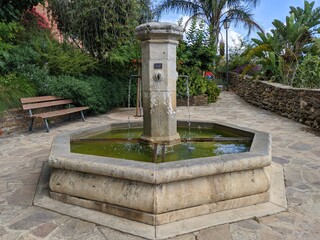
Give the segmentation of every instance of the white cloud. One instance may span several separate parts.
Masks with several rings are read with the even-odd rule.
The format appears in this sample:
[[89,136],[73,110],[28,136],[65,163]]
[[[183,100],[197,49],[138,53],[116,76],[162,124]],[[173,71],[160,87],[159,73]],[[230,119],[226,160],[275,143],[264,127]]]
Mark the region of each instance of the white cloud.
[[[232,46],[236,46],[241,44],[241,40],[242,38],[241,34],[235,31],[231,30],[230,33],[230,37],[229,44]],[[231,39],[231,44],[230,42]]]
[[[234,47],[240,45],[240,39],[243,39],[242,35],[239,33],[231,29],[229,29],[228,32],[228,46],[230,47]],[[224,29],[222,29],[222,37],[225,43],[226,39],[226,30]]]

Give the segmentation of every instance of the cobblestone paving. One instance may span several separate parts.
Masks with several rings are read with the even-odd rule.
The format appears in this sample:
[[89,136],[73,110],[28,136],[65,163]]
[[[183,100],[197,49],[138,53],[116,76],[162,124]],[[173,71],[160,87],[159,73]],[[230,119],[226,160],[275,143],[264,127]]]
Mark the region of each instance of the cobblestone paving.
[[[290,240],[299,239],[320,239],[320,135],[313,132],[307,127],[276,115],[249,105],[233,93],[229,92],[223,92],[217,103],[207,106],[191,108],[191,119],[198,120],[214,120],[238,125],[259,130],[271,132],[273,137],[273,161],[284,166],[286,192],[288,203],[288,211],[270,216],[221,225],[171,239],[173,240],[271,240],[286,239]],[[51,133],[45,133],[43,129],[37,129],[32,133],[25,133],[0,139],[0,240],[23,240],[44,239],[57,240],[61,239],[110,240],[141,240],[142,238],[122,233],[117,231],[40,208],[31,205],[43,163],[47,160],[52,139],[56,135],[63,132],[99,125],[104,122],[115,121],[115,116],[127,119],[127,111],[120,114],[110,114],[87,118],[87,122],[74,121],[51,127]],[[188,118],[188,111],[186,107],[180,107],[178,111],[178,118]]]

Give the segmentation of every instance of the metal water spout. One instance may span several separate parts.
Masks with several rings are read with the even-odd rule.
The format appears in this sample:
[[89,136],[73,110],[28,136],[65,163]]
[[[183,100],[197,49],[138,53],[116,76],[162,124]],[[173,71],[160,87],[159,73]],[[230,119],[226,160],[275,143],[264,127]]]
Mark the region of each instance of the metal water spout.
[[176,83],[178,76],[176,69],[176,48],[178,44],[178,40],[183,36],[183,29],[177,25],[170,23],[150,22],[136,27],[136,37],[141,40],[142,52],[142,68],[143,122],[143,134],[142,139],[148,141],[158,143],[167,143],[169,144],[180,141],[180,137],[177,131],[176,108]]

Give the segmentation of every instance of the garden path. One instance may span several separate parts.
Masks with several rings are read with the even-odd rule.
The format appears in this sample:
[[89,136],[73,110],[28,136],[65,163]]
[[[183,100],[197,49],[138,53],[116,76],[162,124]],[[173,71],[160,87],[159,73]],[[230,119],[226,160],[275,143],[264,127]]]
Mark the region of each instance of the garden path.
[[[288,211],[270,216],[246,220],[230,224],[226,224],[173,238],[175,240],[226,240],[230,239],[237,240],[301,239],[306,240],[319,239],[320,233],[320,135],[313,132],[305,126],[261,109],[249,105],[232,92],[222,92],[217,102],[206,106],[191,107],[191,120],[214,120],[268,132],[271,132],[273,139],[273,161],[283,165],[285,174],[286,194],[288,202]],[[43,164],[48,159],[51,142],[54,136],[60,133],[77,129],[100,125],[106,122],[128,119],[128,110],[122,110],[94,117],[88,117],[86,122],[74,121],[57,126],[53,126],[50,133],[46,133],[41,129],[36,129],[33,133],[26,132],[0,139],[0,239],[20,240],[31,239],[45,239],[56,240],[60,239],[113,240],[141,240],[141,238],[126,234],[104,227],[43,209],[32,205],[34,195]],[[188,115],[187,107],[179,107],[178,112],[178,118],[186,119]]]

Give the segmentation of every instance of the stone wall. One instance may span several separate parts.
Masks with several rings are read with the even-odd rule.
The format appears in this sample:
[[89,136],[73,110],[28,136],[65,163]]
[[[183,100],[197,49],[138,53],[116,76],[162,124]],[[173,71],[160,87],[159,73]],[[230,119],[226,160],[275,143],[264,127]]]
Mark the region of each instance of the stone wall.
[[[0,113],[0,137],[16,133],[24,132],[28,131],[30,122],[30,119],[28,115],[28,112],[21,109],[12,109],[5,112]],[[48,119],[50,125],[63,122],[64,121],[69,118],[67,117],[69,116],[59,116],[61,117],[56,117]],[[33,126],[33,129],[43,129],[43,131],[46,131],[43,120],[41,119],[35,119]],[[80,114],[79,113],[76,113],[72,114],[71,119],[76,118],[80,118]],[[61,109],[61,107],[51,107],[51,111]],[[46,111],[48,110],[42,109],[37,113]]]
[[233,90],[246,101],[251,104],[267,110],[271,111],[309,126],[316,130],[320,130],[320,89],[305,89],[295,88],[276,83],[271,83],[263,81],[254,80],[249,78],[244,78],[240,75],[231,72],[230,77],[230,83],[232,90]]
[[0,136],[6,135],[14,133],[23,131],[28,129],[28,125],[30,120],[26,112],[20,109],[14,109],[1,113],[0,114]]

